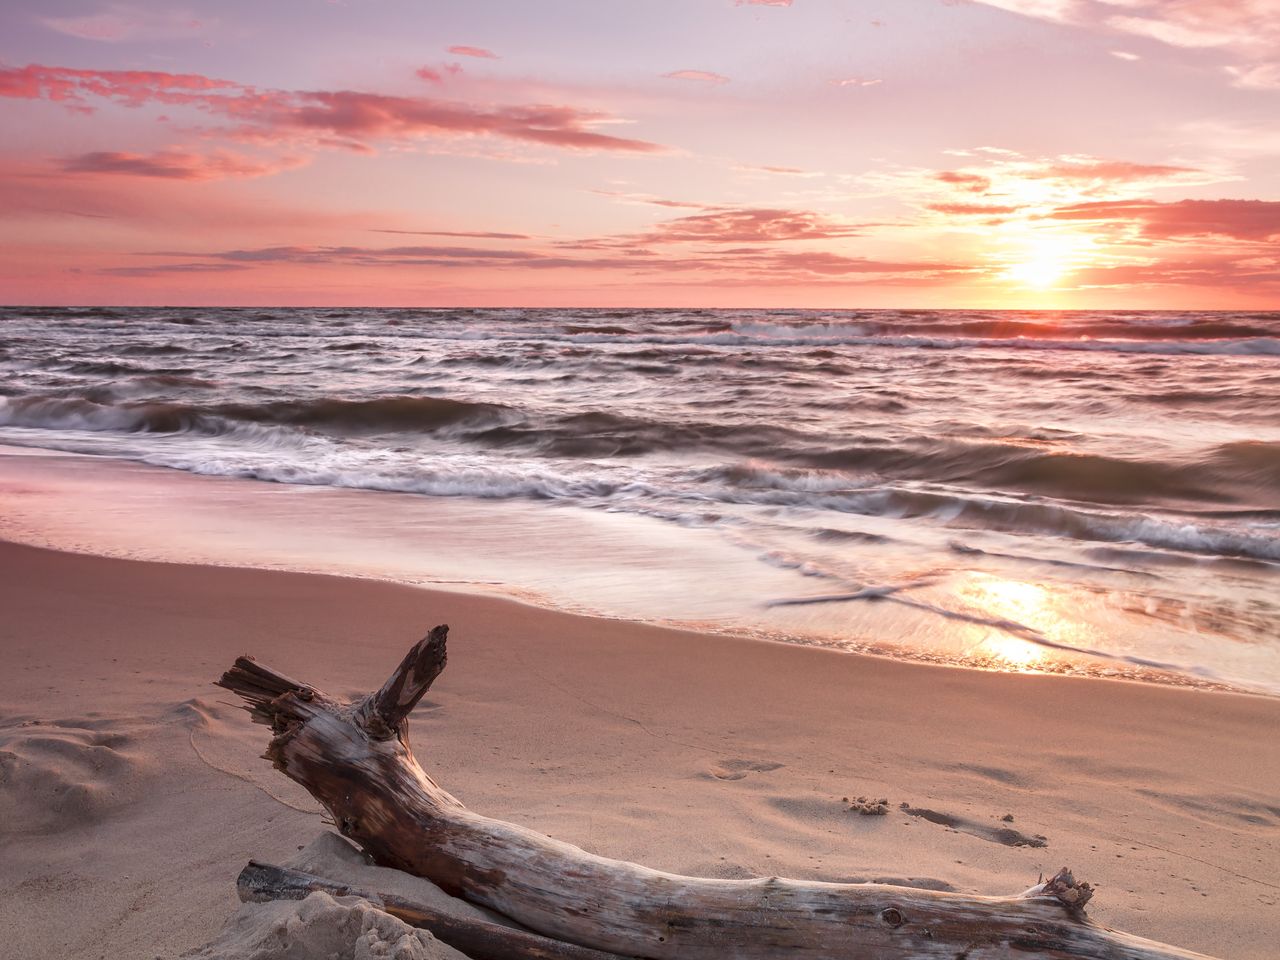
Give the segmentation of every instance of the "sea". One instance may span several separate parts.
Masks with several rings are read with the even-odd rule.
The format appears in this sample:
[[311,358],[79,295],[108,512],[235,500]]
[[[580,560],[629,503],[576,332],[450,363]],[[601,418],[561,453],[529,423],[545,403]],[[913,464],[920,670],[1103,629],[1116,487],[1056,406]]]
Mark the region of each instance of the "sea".
[[1280,313],[1131,311],[38,308],[0,308],[0,445],[67,456],[0,457],[0,536],[107,554],[317,570],[484,592],[578,612],[974,668],[1090,675],[1280,694]]

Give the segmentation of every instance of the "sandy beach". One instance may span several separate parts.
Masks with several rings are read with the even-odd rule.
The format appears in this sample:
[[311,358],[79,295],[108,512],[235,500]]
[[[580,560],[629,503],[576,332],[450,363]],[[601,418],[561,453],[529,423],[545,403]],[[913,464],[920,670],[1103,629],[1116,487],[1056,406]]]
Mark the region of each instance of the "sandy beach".
[[[571,616],[500,600],[331,577],[95,558],[0,544],[0,638],[7,663],[0,680],[0,917],[13,957],[173,957],[210,939],[235,907],[234,876],[249,857],[283,861],[325,829],[316,804],[259,758],[266,736],[210,682],[241,652],[338,693],[354,693],[377,686],[410,643],[436,622],[452,625],[450,666],[411,720],[416,750],[427,769],[469,806],[601,853],[683,873],[719,877],[773,875],[834,880],[874,879],[986,894],[1012,893],[1065,864],[1099,888],[1090,913],[1102,923],[1232,960],[1271,958],[1280,928],[1280,888],[1272,869],[1280,857],[1280,704],[1273,699],[1109,681],[974,672]],[[887,798],[888,816],[858,816],[842,798]],[[1020,836],[1046,845],[1007,845]]]

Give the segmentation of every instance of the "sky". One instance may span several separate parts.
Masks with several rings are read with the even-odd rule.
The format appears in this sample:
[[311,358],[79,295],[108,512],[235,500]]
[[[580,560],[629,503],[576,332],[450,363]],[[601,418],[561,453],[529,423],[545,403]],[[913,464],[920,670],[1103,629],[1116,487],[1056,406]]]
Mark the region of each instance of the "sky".
[[11,0],[0,6],[0,301],[9,304],[808,307],[1280,309],[1280,0],[190,0]]

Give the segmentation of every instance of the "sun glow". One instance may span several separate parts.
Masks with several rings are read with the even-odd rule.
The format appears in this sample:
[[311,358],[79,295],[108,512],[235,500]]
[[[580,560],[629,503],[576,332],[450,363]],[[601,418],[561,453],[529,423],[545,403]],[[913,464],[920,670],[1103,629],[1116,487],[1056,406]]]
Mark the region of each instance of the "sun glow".
[[1039,232],[1027,234],[1017,239],[1017,250],[1008,254],[1004,278],[1018,286],[1041,290],[1056,286],[1071,273],[1086,264],[1085,251],[1092,243],[1091,238],[1072,234]]

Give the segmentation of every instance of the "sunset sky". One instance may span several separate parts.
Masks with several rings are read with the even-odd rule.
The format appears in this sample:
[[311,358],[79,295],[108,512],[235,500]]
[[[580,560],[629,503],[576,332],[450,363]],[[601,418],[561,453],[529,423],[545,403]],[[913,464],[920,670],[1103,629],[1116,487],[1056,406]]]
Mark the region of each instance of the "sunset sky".
[[426,0],[194,0],[190,3],[17,0],[0,6],[0,297],[6,303],[911,307],[1280,307],[1280,0]]

